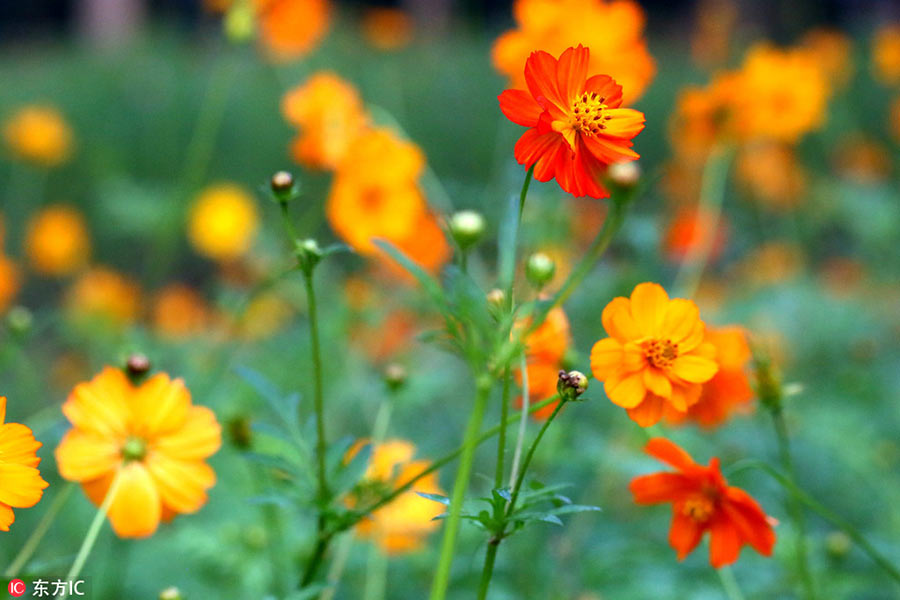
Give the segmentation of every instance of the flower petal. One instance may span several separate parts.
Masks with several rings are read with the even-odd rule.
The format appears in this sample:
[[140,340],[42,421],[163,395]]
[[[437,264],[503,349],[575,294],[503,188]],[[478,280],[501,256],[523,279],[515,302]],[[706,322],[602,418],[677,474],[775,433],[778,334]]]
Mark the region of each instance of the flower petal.
[[557,85],[557,67],[558,61],[553,56],[546,52],[538,50],[532,53],[526,61],[524,74],[527,86],[535,100],[548,110],[555,119],[563,116],[567,107],[559,92]]
[[10,506],[0,503],[0,531],[9,531],[9,526],[15,521],[15,516],[13,511]]
[[507,89],[498,96],[501,111],[509,120],[519,125],[527,127],[536,127],[543,109],[527,91],[515,89]]
[[609,398],[613,403],[625,408],[632,408],[638,405],[643,401],[646,394],[646,389],[643,382],[642,373],[639,371],[635,373],[628,374],[623,377],[612,377],[607,380],[605,384],[605,389]]
[[676,550],[678,561],[682,560],[695,549],[701,540],[704,532],[704,526],[685,514],[677,507],[673,507],[673,518],[669,533],[669,542],[671,547]]
[[590,359],[592,372],[595,378],[600,381],[604,381],[611,375],[613,371],[621,366],[623,359],[623,349],[621,343],[614,338],[604,338],[595,343],[591,351]]
[[637,407],[627,409],[628,416],[637,423],[640,427],[650,427],[658,423],[662,416],[665,403],[664,399],[654,394],[647,394],[643,401]]
[[202,460],[214,454],[221,447],[221,428],[212,410],[202,406],[192,406],[189,411],[182,427],[173,432],[155,439],[151,449],[164,453],[172,458],[184,460]]
[[133,393],[133,387],[123,372],[119,369],[108,367],[90,381],[77,385],[63,405],[62,410],[71,423],[78,428],[109,436],[125,436],[131,418],[129,408],[127,403]]
[[121,468],[117,475],[119,479],[115,492],[115,496],[109,508],[108,516],[114,530],[118,536],[127,538],[138,537],[146,537],[154,533],[158,527],[161,515],[161,503],[160,496],[154,481],[145,467],[140,462],[134,461]]
[[120,443],[113,438],[100,436],[95,433],[78,429],[68,431],[55,450],[55,454],[60,475],[67,480],[80,482],[95,479],[116,469],[121,460]]
[[604,98],[604,102],[608,107],[617,108],[621,105],[622,99],[622,88],[609,75],[599,74],[591,77],[586,80],[584,87],[584,91],[589,92],[595,92],[600,96]]
[[206,490],[213,486],[216,480],[215,471],[205,463],[200,461],[183,461],[170,458],[165,454],[158,452],[151,452],[146,463],[146,467],[156,483],[161,499],[166,506],[179,513],[193,513],[200,509],[207,501]]
[[631,312],[643,336],[656,336],[660,333],[660,329],[664,319],[669,299],[668,294],[659,284],[648,282],[637,285],[631,295]]
[[770,556],[774,547],[776,536],[768,518],[758,503],[742,489],[735,487],[728,487],[726,491],[726,500],[723,504],[723,510],[732,521],[739,532],[743,540],[764,556]]
[[683,353],[692,350],[695,346],[687,348],[681,344],[691,333],[699,322],[699,310],[696,304],[692,301],[680,298],[670,299],[666,308],[661,330],[661,334],[672,342],[679,344],[679,350]]
[[672,385],[668,378],[660,371],[654,367],[643,368],[644,384],[650,392],[663,398],[668,399],[672,394]]
[[623,108],[606,109],[603,114],[610,118],[604,122],[606,128],[602,131],[601,136],[606,137],[630,140],[640,133],[644,128],[645,124],[645,115],[641,112],[633,109]]
[[678,473],[661,472],[637,477],[630,482],[629,488],[633,495],[635,503],[644,505],[679,501],[686,495],[696,490],[696,486],[690,478]]
[[644,448],[644,451],[658,460],[671,466],[681,471],[690,470],[697,465],[688,453],[675,443],[665,438],[657,437],[648,441]]
[[641,331],[631,314],[630,299],[622,297],[617,297],[607,304],[602,313],[601,319],[604,329],[610,336],[615,338],[624,343],[642,337]]
[[710,543],[710,563],[715,569],[734,563],[739,556],[741,547],[741,538],[738,530],[734,523],[723,514],[717,514],[713,519],[710,525],[711,538]]
[[35,467],[40,463],[40,459],[36,455],[36,450],[42,446],[41,442],[36,441],[31,430],[27,426],[16,423],[0,424],[0,456],[4,462],[20,464],[24,466]]
[[581,94],[588,75],[588,70],[590,58],[590,51],[580,44],[574,48],[570,47],[561,54],[557,66],[557,80],[560,97],[565,103],[565,107],[571,106],[575,98]]
[[188,412],[191,405],[190,394],[181,379],[171,380],[167,374],[161,373],[149,379],[138,388],[132,403],[132,409],[134,416],[134,433],[150,439],[176,430],[184,424]]
[[718,370],[718,365],[714,360],[693,354],[678,356],[673,363],[671,368],[673,373],[679,378],[685,381],[695,383],[703,383],[711,379]]
[[39,502],[45,489],[49,484],[41,478],[38,469],[17,464],[0,462],[0,503],[19,508],[25,508],[33,506]]

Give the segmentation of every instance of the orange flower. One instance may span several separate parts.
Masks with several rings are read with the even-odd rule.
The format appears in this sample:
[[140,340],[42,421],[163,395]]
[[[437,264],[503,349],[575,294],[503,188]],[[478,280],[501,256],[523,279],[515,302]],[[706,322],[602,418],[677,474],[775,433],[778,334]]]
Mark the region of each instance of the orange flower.
[[43,491],[49,484],[41,478],[38,468],[41,459],[36,456],[36,451],[43,445],[36,441],[31,430],[27,426],[16,423],[5,423],[7,398],[0,396],[0,531],[8,531],[15,518],[12,508],[29,508],[38,503],[42,497]]
[[220,427],[213,412],[209,408],[192,405],[190,394],[180,379],[173,380],[163,373],[157,374],[140,385],[133,384],[121,370],[108,367],[90,381],[77,385],[61,408],[73,427],[62,439],[55,453],[60,473],[63,478],[81,483],[86,495],[97,505],[101,504],[112,486],[116,486],[108,515],[115,533],[121,537],[147,537],[157,530],[160,520],[168,522],[178,514],[197,512],[207,500],[206,491],[215,484],[215,472],[204,461],[219,449],[221,442]]
[[708,262],[715,262],[723,251],[727,237],[727,225],[723,222],[725,217],[721,214],[715,232],[710,231],[713,226],[712,217],[702,209],[680,209],[669,225],[663,242],[668,258],[673,261],[683,261],[700,244],[704,242],[704,238],[708,235],[713,236]]
[[737,326],[732,326],[707,330],[706,338],[716,349],[716,358],[720,369],[709,381],[704,384],[700,398],[697,403],[689,407],[686,414],[667,408],[665,415],[668,422],[678,424],[688,420],[693,421],[704,427],[711,428],[720,425],[729,419],[735,412],[742,411],[747,412],[751,407],[750,403],[754,396],[754,391],[747,372],[748,365],[752,357],[744,329]]
[[396,8],[374,7],[368,9],[363,16],[362,27],[364,35],[369,44],[380,50],[397,50],[409,44],[413,36],[413,22],[411,18],[405,11]]
[[[452,250],[443,230],[439,224],[438,219],[433,213],[427,212],[422,214],[410,233],[404,236],[390,240],[395,246],[399,250],[425,270],[433,275],[437,274],[450,259],[452,255]],[[381,253],[388,271],[395,277],[405,281],[412,282],[413,278],[403,267],[386,254]]]
[[25,249],[34,270],[44,275],[57,276],[71,274],[86,264],[90,255],[90,240],[85,221],[80,212],[71,207],[63,205],[53,205],[43,209],[30,220],[26,234]]
[[529,92],[516,89],[505,90],[499,97],[500,107],[505,116],[515,123],[529,128],[516,144],[514,153],[517,161],[528,169],[534,166],[534,177],[541,182],[555,178],[563,190],[576,196],[608,197],[609,193],[600,182],[610,164],[636,159],[640,156],[631,149],[631,140],[644,128],[644,114],[632,109],[622,108],[622,87],[606,74],[589,77],[590,52],[586,47],[568,48],[558,59],[543,51],[532,52],[525,65],[525,76]]
[[728,485],[720,470],[719,458],[712,458],[708,466],[698,464],[681,448],[665,438],[652,438],[644,448],[649,455],[675,468],[677,472],[661,472],[634,478],[629,487],[637,504],[645,505],[671,502],[673,506],[673,518],[668,541],[677,552],[678,560],[682,560],[696,548],[705,533],[710,532],[710,562],[715,569],[734,563],[738,558],[743,545],[750,545],[762,555],[770,556],[775,543],[774,520],[767,516],[757,502],[742,489]]
[[613,403],[626,408],[630,417],[643,427],[651,426],[659,421],[666,405],[682,413],[699,400],[702,384],[710,380],[718,369],[715,358],[715,347],[705,339],[705,326],[693,301],[682,299],[670,299],[662,287],[654,283],[642,283],[635,287],[630,298],[617,297],[605,307],[602,314],[602,323],[610,337],[598,341],[591,351],[591,366],[595,378],[605,383],[606,394]]
[[3,128],[3,137],[10,151],[19,158],[46,167],[55,167],[65,162],[71,154],[72,140],[72,132],[68,124],[56,108],[46,106],[30,105],[21,109],[5,121]]
[[513,10],[517,28],[501,35],[494,44],[492,57],[495,68],[509,78],[511,87],[523,89],[527,81],[522,77],[521,65],[533,51],[537,49],[557,56],[568,47],[583,44],[593,49],[588,70],[594,73],[605,73],[623,85],[624,102],[629,105],[641,96],[655,74],[656,68],[642,37],[645,19],[643,11],[637,3],[630,0],[516,0]]
[[900,83],[900,22],[881,27],[872,40],[873,68],[876,79],[886,85],[895,85]]
[[837,30],[818,28],[807,32],[802,39],[801,45],[810,51],[833,87],[840,88],[846,86],[853,72],[852,49],[852,43],[846,34]]
[[[440,521],[433,520],[445,510],[439,503],[420,497],[417,492],[443,495],[436,472],[424,477],[415,483],[411,489],[402,493],[388,504],[370,514],[356,525],[356,533],[362,537],[372,539],[386,554],[399,554],[411,552],[421,548],[427,535],[439,527]],[[350,506],[368,505],[371,500],[403,485],[420,474],[431,465],[427,460],[413,460],[415,446],[407,441],[394,439],[385,441],[373,447],[366,472],[356,494],[349,499]],[[360,440],[348,451],[346,460],[350,461],[369,440]]]
[[410,348],[414,341],[416,333],[421,329],[415,314],[407,310],[401,309],[395,309],[378,319],[377,323],[362,322],[355,326],[351,333],[351,342],[357,347],[374,363],[383,363],[396,358],[398,354]]
[[209,314],[203,298],[193,289],[183,284],[173,284],[165,287],[156,296],[152,310],[152,322],[156,331],[160,336],[171,339],[182,339],[195,335],[203,333],[209,322]]
[[312,51],[319,43],[327,32],[331,18],[331,9],[328,0],[253,0],[257,15],[261,41],[268,52],[274,59],[284,61],[298,59]]
[[802,202],[807,186],[807,174],[800,164],[792,147],[784,143],[768,142],[746,144],[738,157],[736,172],[737,179],[749,190],[756,200],[770,209],[784,211],[797,207]]
[[367,117],[359,95],[353,86],[333,73],[323,71],[313,75],[305,82],[286,93],[281,102],[282,112],[287,121],[301,130],[291,147],[292,156],[298,163],[312,168],[333,169],[340,163],[354,139],[366,125]]
[[[529,392],[529,403],[535,403],[553,396],[556,392],[559,372],[566,354],[571,344],[571,338],[569,322],[564,310],[559,306],[550,311],[542,324],[529,334],[525,342],[526,364]],[[548,418],[558,403],[551,403],[532,414],[535,419],[542,420]],[[518,385],[523,385],[522,374],[518,369],[515,374]],[[523,405],[522,396],[515,402],[520,409]],[[518,326],[526,326],[527,321],[523,321]]]
[[67,311],[76,318],[98,319],[105,320],[115,326],[123,326],[136,320],[140,309],[140,289],[132,280],[116,272],[104,267],[97,267],[83,274],[66,293],[65,302]]
[[12,260],[0,254],[0,314],[5,312],[18,292],[21,284],[19,268]]

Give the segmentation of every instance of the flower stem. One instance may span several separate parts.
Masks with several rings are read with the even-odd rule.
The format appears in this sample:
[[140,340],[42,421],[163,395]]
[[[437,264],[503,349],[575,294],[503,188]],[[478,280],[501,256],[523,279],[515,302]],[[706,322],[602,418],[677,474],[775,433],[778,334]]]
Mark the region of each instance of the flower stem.
[[[809,566],[807,536],[806,525],[802,506],[794,495],[790,495],[788,499],[788,509],[795,529],[796,539],[796,565],[802,584],[805,598],[812,600],[816,597],[815,589]],[[788,477],[792,480],[796,479],[793,461],[791,456],[789,435],[782,409],[774,406],[770,411],[772,416],[778,444],[778,448],[781,465]]]
[[522,397],[523,407],[520,416],[517,439],[515,448],[510,476],[510,486],[511,488],[517,476],[527,425],[527,419],[529,411],[529,405],[530,395],[526,356],[522,353],[520,368],[522,375]]
[[[80,574],[95,543],[111,505],[116,495],[120,481],[120,474],[117,472],[112,481],[104,499],[97,511],[73,563],[65,578],[68,581],[76,580]],[[64,598],[68,595],[64,592],[60,598]]]
[[494,566],[501,538],[497,536],[492,536],[488,543],[477,598],[479,600],[486,600],[487,594],[493,574]]
[[[503,484],[505,469],[506,433],[505,427],[500,427],[498,438],[497,456],[495,476],[495,488],[500,488]],[[503,381],[503,385],[501,399],[501,423],[506,422],[509,412],[509,408],[511,381],[511,373],[508,367],[504,370]],[[527,406],[522,409],[527,411]]]
[[456,540],[461,521],[462,505],[468,486],[475,449],[480,431],[491,386],[491,378],[486,375],[480,375],[476,382],[476,395],[473,409],[468,422],[463,442],[460,460],[450,502],[449,511],[444,530],[439,561],[430,595],[430,600],[444,600],[449,583],[450,571],[454,555]]
[[75,484],[71,482],[67,482],[57,494],[44,515],[3,575],[6,579],[13,577],[22,570],[35,551],[71,493]]
[[729,600],[744,600],[744,597],[740,589],[732,571],[729,566],[723,566],[723,567],[716,569],[726,595]]
[[388,562],[386,557],[376,544],[372,543],[369,548],[366,570],[364,589],[363,600],[384,600],[386,594]]

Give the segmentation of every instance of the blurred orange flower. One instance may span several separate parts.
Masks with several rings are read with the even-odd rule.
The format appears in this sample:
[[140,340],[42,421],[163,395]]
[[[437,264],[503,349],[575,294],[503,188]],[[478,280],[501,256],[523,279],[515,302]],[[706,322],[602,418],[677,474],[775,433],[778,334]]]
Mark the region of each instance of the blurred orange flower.
[[86,223],[81,213],[73,207],[65,205],[52,205],[43,209],[30,219],[25,237],[25,251],[33,269],[39,273],[50,276],[58,276],[69,275],[84,266],[90,257],[91,245]]
[[[525,341],[526,373],[528,380],[529,402],[533,404],[556,394],[559,372],[562,368],[565,356],[571,345],[570,324],[562,307],[556,307],[550,311],[542,324],[529,334]],[[558,403],[554,402],[532,413],[533,418],[540,420],[547,419]],[[515,375],[517,383],[522,387],[523,381],[521,371],[517,368]],[[517,327],[527,327],[528,319],[517,324]],[[521,395],[516,401],[517,408],[523,406]]]
[[407,239],[414,234],[426,210],[426,203],[416,181],[426,165],[424,155],[415,144],[401,139],[388,129],[371,129],[360,135],[352,144],[338,168],[325,208],[328,220],[335,232],[351,246],[362,254],[373,255],[378,250],[372,242],[372,238],[384,238],[394,242]]
[[803,38],[800,45],[811,52],[819,66],[825,74],[833,88],[841,88],[846,86],[853,72],[852,43],[849,37],[841,31],[822,28],[810,30]]
[[285,328],[296,311],[293,305],[284,297],[274,292],[267,292],[258,295],[250,301],[243,313],[238,315],[235,321],[235,331],[238,336],[247,340],[261,340],[272,336]]
[[355,325],[351,331],[350,338],[351,343],[367,356],[373,363],[383,363],[396,359],[399,354],[411,346],[420,327],[415,314],[408,310],[402,309],[395,309],[382,316],[378,317],[374,323],[367,320],[363,320]]
[[116,534],[123,538],[144,537],[154,534],[161,520],[168,522],[178,514],[197,512],[207,500],[207,490],[215,484],[215,472],[205,462],[221,445],[220,427],[213,412],[205,407],[192,405],[190,394],[182,381],[161,373],[138,385],[133,384],[121,370],[108,367],[90,381],[76,386],[61,408],[73,427],[64,436],[55,453],[60,475],[67,480],[79,482],[90,500],[99,506],[111,489],[114,495],[107,515]]
[[900,84],[900,23],[894,23],[880,28],[876,33],[872,42],[872,57],[874,74],[877,80],[886,85],[893,85]]
[[[717,223],[713,223],[712,215],[702,209],[694,209],[684,208],[679,210],[668,226],[663,242],[667,257],[671,260],[677,262],[682,261],[702,243],[707,235],[712,237],[708,260],[711,264],[716,261],[724,249],[728,234],[728,228],[723,214],[719,216]],[[715,232],[710,231],[715,226]]]
[[45,167],[55,167],[65,162],[71,155],[73,134],[68,124],[58,110],[50,106],[30,105],[21,109],[6,120],[3,127],[3,136],[8,149],[15,156],[21,159]]
[[362,31],[369,44],[382,51],[396,50],[404,47],[410,43],[413,37],[413,21],[409,14],[402,10],[395,8],[373,7],[366,10],[362,20]]
[[576,196],[608,197],[609,193],[600,182],[610,164],[636,159],[640,156],[631,149],[632,140],[644,127],[644,115],[638,111],[622,107],[622,87],[607,75],[589,76],[590,51],[581,45],[564,51],[558,60],[546,52],[538,51],[531,54],[524,65],[528,91],[513,89],[504,91],[499,97],[500,107],[505,116],[515,123],[528,128],[515,145],[515,159],[528,169],[534,166],[534,177],[541,182],[555,178],[563,190]]
[[241,186],[231,183],[220,183],[208,187],[201,192],[194,202],[190,210],[188,226],[188,237],[197,252],[212,259],[225,262],[235,260],[247,253],[251,246],[259,226],[259,216],[253,196]]
[[800,164],[792,147],[786,144],[774,142],[760,142],[743,145],[737,161],[736,177],[740,183],[744,185],[754,199],[770,209],[783,211],[795,208],[803,202],[807,187],[807,173]]
[[[431,212],[426,212],[421,214],[416,224],[407,235],[391,240],[395,247],[429,273],[435,276],[452,257],[452,249],[443,230],[440,225],[437,217]],[[401,280],[412,282],[412,276],[398,263],[384,253],[380,252],[387,271]]]
[[15,518],[12,508],[30,508],[41,500],[44,490],[49,485],[41,476],[37,467],[41,460],[35,453],[42,446],[41,442],[36,441],[31,430],[26,425],[5,422],[7,401],[5,397],[0,396],[0,531],[8,531]]
[[132,280],[110,269],[103,267],[96,267],[86,272],[78,278],[67,292],[64,301],[67,312],[77,320],[86,319],[90,320],[99,319],[117,327],[132,323],[138,318],[140,310],[140,289]]
[[610,337],[599,340],[591,350],[591,366],[595,378],[605,383],[606,394],[613,403],[626,408],[630,417],[644,428],[658,423],[666,406],[683,413],[699,400],[702,384],[710,380],[719,369],[715,359],[715,347],[705,339],[705,326],[693,301],[682,299],[671,299],[662,287],[654,283],[642,283],[635,287],[630,298],[617,297],[605,307],[602,314],[602,324]]
[[742,489],[729,485],[721,472],[719,458],[712,458],[707,466],[698,464],[681,448],[669,440],[657,437],[650,440],[644,448],[648,454],[675,468],[677,472],[661,472],[634,478],[629,487],[637,504],[646,505],[672,502],[673,506],[673,519],[669,534],[669,544],[677,551],[678,560],[682,560],[695,549],[706,532],[710,532],[710,563],[715,569],[734,563],[738,558],[743,545],[749,545],[764,556],[770,556],[775,543],[774,520],[766,515],[757,502]]
[[258,19],[258,27],[263,45],[272,58],[282,61],[299,59],[313,50],[320,42],[328,31],[331,19],[331,8],[328,0],[253,0]]
[[171,284],[159,291],[154,299],[151,314],[151,321],[156,332],[162,337],[172,339],[182,339],[203,333],[209,323],[209,311],[203,298],[192,288],[183,284]]
[[643,35],[645,17],[640,5],[630,0],[516,0],[513,10],[517,28],[504,33],[495,42],[492,55],[494,67],[508,78],[510,87],[521,89],[526,88],[526,80],[522,72],[522,65],[532,52],[539,50],[558,57],[566,48],[582,44],[593,49],[586,72],[607,74],[623,87],[623,103],[630,104],[639,99],[655,75],[656,65],[648,51]]
[[20,271],[15,262],[0,253],[0,314],[4,313],[9,307],[19,290],[21,283]]
[[291,145],[292,157],[300,164],[317,169],[334,169],[340,163],[354,139],[365,127],[368,119],[362,102],[355,88],[334,73],[324,71],[313,74],[302,84],[287,92],[282,99],[282,112],[287,121],[298,128],[300,132]]
[[739,325],[719,328],[709,329],[706,334],[706,339],[716,347],[716,359],[719,365],[719,371],[707,382],[703,384],[702,392],[697,403],[689,407],[687,413],[682,413],[667,407],[665,415],[669,423],[677,424],[689,420],[708,428],[719,426],[726,421],[736,412],[749,412],[754,393],[747,370],[752,357],[745,331]]
[[[410,490],[403,492],[388,504],[376,510],[357,524],[355,530],[360,537],[370,539],[386,554],[394,555],[412,552],[423,548],[425,537],[440,526],[440,521],[434,519],[445,511],[440,503],[420,497],[417,492],[443,495],[436,472],[427,475],[415,483]],[[351,506],[367,505],[373,500],[404,485],[430,467],[430,462],[422,460],[414,460],[415,446],[404,440],[392,439],[375,445],[372,449],[368,468],[356,493],[348,500]],[[350,460],[370,441],[361,439],[348,451],[346,461]]]

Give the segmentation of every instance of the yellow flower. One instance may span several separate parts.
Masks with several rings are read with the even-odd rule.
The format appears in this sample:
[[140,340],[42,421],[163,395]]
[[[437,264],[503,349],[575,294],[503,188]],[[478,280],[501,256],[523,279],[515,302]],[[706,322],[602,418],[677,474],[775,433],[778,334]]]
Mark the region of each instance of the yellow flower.
[[287,92],[282,100],[282,111],[287,121],[299,129],[299,134],[292,144],[292,156],[300,164],[314,168],[334,169],[344,157],[352,141],[366,125],[367,117],[359,95],[353,86],[333,73],[323,71],[313,75],[304,83]]
[[63,276],[75,272],[87,263],[91,250],[90,240],[85,221],[81,213],[72,207],[64,205],[53,205],[43,209],[30,220],[25,238],[25,250],[33,269],[42,274],[50,276]]
[[62,115],[55,108],[47,106],[30,105],[21,109],[5,122],[3,132],[5,142],[12,154],[24,160],[46,167],[54,167],[66,161],[70,156],[72,144],[72,131]]
[[[417,492],[444,495],[439,486],[436,473],[430,473],[415,483],[411,489],[400,494],[390,503],[375,511],[357,524],[356,531],[361,537],[371,539],[387,554],[399,554],[414,551],[421,548],[427,535],[439,527],[441,523],[433,519],[444,512],[442,504],[420,497]],[[348,501],[352,506],[369,504],[372,500],[371,496],[377,498],[403,485],[420,474],[431,465],[427,460],[413,460],[415,446],[408,441],[393,439],[377,445],[372,449],[367,470],[355,496]],[[346,460],[350,461],[369,440],[360,440],[348,451]]]
[[630,105],[641,96],[655,74],[656,66],[647,49],[643,34],[645,17],[640,5],[630,0],[516,0],[513,10],[517,28],[504,33],[495,42],[492,53],[494,67],[509,79],[511,87],[521,89],[526,87],[522,67],[531,53],[539,49],[557,57],[567,48],[582,45],[591,49],[588,73],[609,75],[623,89],[623,105]]
[[247,252],[252,244],[259,225],[259,217],[253,197],[243,188],[235,184],[221,183],[207,188],[197,197],[190,211],[188,227],[188,237],[193,246],[200,254],[219,261],[231,261],[239,258]]
[[886,85],[893,85],[900,84],[900,24],[893,24],[882,27],[876,34],[872,43],[872,56],[874,75],[881,82]]
[[24,425],[17,423],[5,423],[7,398],[0,396],[0,531],[8,531],[15,518],[12,508],[27,508],[33,506],[39,502],[48,483],[43,480],[37,467],[41,460],[35,453],[43,445],[35,439],[31,430]]
[[140,290],[133,281],[107,268],[97,267],[85,273],[74,283],[65,296],[66,311],[77,320],[89,319],[87,320],[100,319],[116,326],[122,326],[131,323],[137,319],[140,309]]

